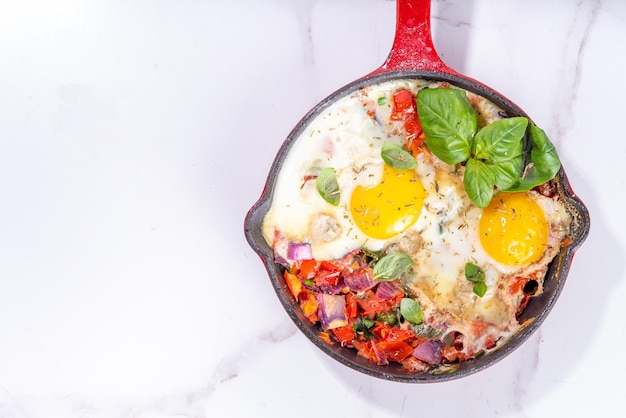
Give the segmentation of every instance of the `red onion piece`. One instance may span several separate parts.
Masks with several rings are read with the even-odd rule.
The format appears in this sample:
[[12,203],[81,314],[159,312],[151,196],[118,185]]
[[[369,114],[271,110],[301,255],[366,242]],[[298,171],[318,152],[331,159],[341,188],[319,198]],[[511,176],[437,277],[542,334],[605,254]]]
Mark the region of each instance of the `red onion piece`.
[[441,348],[441,342],[428,340],[420,344],[415,348],[413,352],[413,356],[422,361],[431,364],[437,364],[441,363],[442,359]]
[[283,257],[277,254],[275,254],[275,256],[274,261],[278,264],[283,266],[287,268],[291,267],[291,263]]
[[322,327],[327,330],[336,328],[347,325],[348,322],[345,310],[345,297],[342,295],[331,295],[323,293],[319,293],[316,295],[319,306],[318,314]]
[[291,260],[308,260],[313,259],[312,251],[310,243],[289,243],[287,254],[287,257]]
[[354,271],[348,272],[344,272],[344,280],[346,285],[351,291],[356,292],[362,292],[371,289],[378,283],[373,277],[370,271],[365,269],[359,269]]
[[388,282],[380,282],[377,287],[375,293],[377,298],[384,299],[392,299],[401,295],[403,291],[393,284]]

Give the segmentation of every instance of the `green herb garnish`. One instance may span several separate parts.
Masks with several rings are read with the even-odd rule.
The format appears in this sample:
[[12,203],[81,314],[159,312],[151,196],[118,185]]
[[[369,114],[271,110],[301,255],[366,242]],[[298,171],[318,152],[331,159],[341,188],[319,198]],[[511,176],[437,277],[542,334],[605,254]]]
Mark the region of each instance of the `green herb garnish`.
[[[426,137],[426,143],[433,154],[443,161],[452,165],[465,162],[464,186],[469,197],[479,207],[484,208],[489,204],[494,193],[494,187],[503,191],[526,191],[553,178],[560,169],[560,163],[556,150],[543,131],[525,117],[515,117],[498,120],[478,129],[477,116],[465,92],[459,89],[445,88],[426,88],[419,91],[417,98],[417,107],[421,125]],[[530,161],[524,158],[524,136],[528,130],[531,138]]]
[[371,330],[376,323],[372,320],[363,316],[359,316],[357,320],[353,325],[353,330],[354,328],[355,333],[361,334],[366,340],[374,338],[375,336]]
[[413,263],[413,260],[407,255],[398,251],[397,253],[392,253],[385,256],[378,260],[373,269],[374,278],[383,281],[392,281],[400,277],[403,273],[407,271]]
[[423,312],[421,307],[419,303],[415,300],[411,298],[403,298],[400,303],[400,312],[402,316],[408,321],[415,324],[421,324],[423,321]]
[[484,282],[480,282],[473,285],[473,291],[477,296],[482,297],[484,296],[487,290],[487,286]]
[[538,127],[531,122],[530,125],[530,137],[532,141],[531,157],[531,161],[524,170],[520,179],[511,186],[505,189],[507,191],[525,191],[552,179],[558,172],[560,168],[560,161],[555,148],[543,130]]
[[392,312],[388,313],[376,313],[375,315],[375,319],[376,321],[380,321],[384,323],[392,326],[397,324],[398,322],[398,317],[395,313]]
[[473,291],[477,296],[482,297],[484,296],[487,290],[487,286],[485,282],[485,273],[480,267],[475,264],[471,263],[466,263],[465,270],[465,275],[466,279],[474,284]]
[[473,283],[484,282],[485,280],[485,273],[480,267],[475,264],[471,263],[466,263],[465,269],[465,273],[466,279]]
[[323,169],[322,169],[317,178],[316,183],[317,188],[319,193],[323,199],[334,206],[338,206],[340,199],[340,192],[334,168],[328,167]]
[[436,329],[426,325],[424,323],[418,324],[409,323],[409,327],[417,336],[429,339],[430,340],[438,339],[444,334]]
[[385,143],[382,147],[381,152],[381,156],[385,163],[392,168],[399,170],[410,170],[417,167],[417,161],[411,154],[398,145],[390,143]]
[[419,91],[417,98],[418,116],[426,137],[426,143],[432,153],[448,164],[456,164],[465,161],[470,157],[471,143],[477,130],[477,115],[463,90],[444,88],[436,88],[434,89],[423,89]]

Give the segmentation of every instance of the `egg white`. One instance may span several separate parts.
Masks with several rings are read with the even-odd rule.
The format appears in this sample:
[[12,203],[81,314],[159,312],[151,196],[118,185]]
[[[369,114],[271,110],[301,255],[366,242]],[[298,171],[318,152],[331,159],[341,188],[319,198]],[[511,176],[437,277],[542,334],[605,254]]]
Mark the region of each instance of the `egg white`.
[[[370,238],[356,226],[350,211],[350,198],[356,186],[372,187],[382,179],[384,163],[380,154],[382,145],[387,142],[402,144],[402,137],[385,132],[385,128],[368,115],[359,95],[345,98],[317,117],[299,137],[284,160],[275,186],[272,206],[265,219],[262,231],[270,243],[276,228],[290,241],[311,243],[315,259],[336,259],[357,248],[364,247],[374,250],[381,250],[387,241]],[[334,167],[340,191],[340,203],[334,206],[325,201],[318,193],[314,177],[325,167]],[[336,234],[317,234],[315,228],[320,222],[320,216],[328,223],[334,221]],[[317,235],[325,239],[311,239]]]

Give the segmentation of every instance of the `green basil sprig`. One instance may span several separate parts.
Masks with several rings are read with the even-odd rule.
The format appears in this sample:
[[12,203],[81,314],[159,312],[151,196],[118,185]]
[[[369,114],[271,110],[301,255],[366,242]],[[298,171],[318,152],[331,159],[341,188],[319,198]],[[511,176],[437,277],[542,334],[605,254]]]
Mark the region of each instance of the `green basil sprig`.
[[411,154],[398,145],[391,143],[385,143],[381,149],[381,156],[385,163],[391,167],[398,170],[410,170],[417,167],[417,161]]
[[465,273],[466,279],[474,284],[473,291],[477,296],[482,297],[484,296],[487,290],[487,286],[485,282],[485,273],[480,267],[475,264],[471,263],[467,263],[465,267]]
[[426,143],[432,153],[448,164],[456,164],[467,160],[470,156],[471,144],[477,129],[477,116],[464,91],[455,89],[435,88],[437,89],[421,89],[417,97],[418,115],[423,130],[426,136]]
[[403,298],[400,303],[400,312],[403,317],[408,321],[414,324],[421,324],[423,321],[423,312],[421,307],[419,303],[415,300],[411,298]]
[[322,169],[317,178],[316,183],[317,189],[322,198],[334,206],[338,206],[340,199],[340,193],[335,171],[332,167],[327,167]]
[[[560,161],[553,145],[543,131],[525,117],[512,117],[495,121],[478,130],[477,116],[465,92],[459,89],[445,88],[426,88],[419,91],[417,98],[417,107],[421,125],[426,137],[426,144],[434,155],[448,164],[466,163],[465,169],[464,184],[467,194],[476,205],[482,208],[486,207],[492,199],[495,187],[503,191],[526,191],[553,178],[560,169]],[[524,158],[523,139],[528,129],[531,141],[530,160]]]
[[383,281],[392,281],[398,278],[412,266],[413,260],[408,255],[398,252],[386,255],[380,259],[378,261],[375,265],[373,270],[374,278]]
[[530,137],[532,141],[531,158],[531,163],[527,165],[520,179],[515,183],[509,187],[502,190],[509,191],[522,191],[529,190],[554,178],[560,168],[560,161],[555,148],[543,130],[530,122]]

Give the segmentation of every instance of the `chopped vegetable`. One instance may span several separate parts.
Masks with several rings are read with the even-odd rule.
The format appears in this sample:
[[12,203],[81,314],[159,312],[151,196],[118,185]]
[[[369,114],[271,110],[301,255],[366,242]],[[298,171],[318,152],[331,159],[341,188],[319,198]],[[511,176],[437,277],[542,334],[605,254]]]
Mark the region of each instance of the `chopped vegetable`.
[[442,343],[438,341],[426,340],[418,345],[413,351],[413,356],[422,361],[431,364],[437,364],[441,363],[442,357],[441,351]]
[[319,317],[322,327],[327,330],[345,326],[349,324],[347,318],[345,311],[345,297],[342,295],[330,295],[323,293],[317,293],[317,299],[319,306]]
[[287,271],[284,272],[284,277],[288,287],[289,288],[292,295],[297,299],[302,289],[302,283],[300,279],[294,274],[291,273]]
[[371,270],[361,268],[354,271],[344,272],[344,280],[346,285],[351,291],[358,292],[362,292],[371,289],[378,283],[373,277]]
[[306,243],[289,243],[288,249],[287,256],[290,260],[308,260],[313,259],[312,249],[310,244]]
[[418,116],[415,97],[411,91],[407,89],[400,89],[393,93],[393,103],[392,112],[390,116],[390,120],[395,121],[403,121],[403,127],[406,133],[405,150],[409,151],[414,157],[420,153],[425,140],[425,136],[422,129]]

